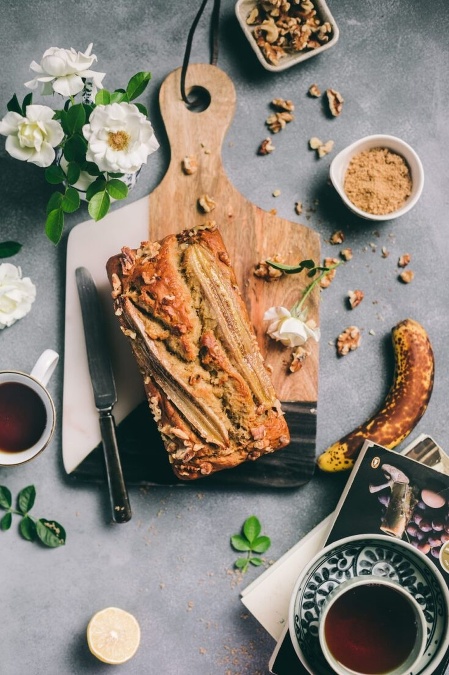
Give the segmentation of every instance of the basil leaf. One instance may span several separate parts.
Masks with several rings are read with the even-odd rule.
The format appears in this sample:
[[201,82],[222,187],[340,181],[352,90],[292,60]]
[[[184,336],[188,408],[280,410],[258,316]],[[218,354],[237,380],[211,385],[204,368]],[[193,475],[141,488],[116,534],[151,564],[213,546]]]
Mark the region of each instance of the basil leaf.
[[25,96],[23,101],[22,106],[23,115],[26,116],[26,110],[28,106],[32,104],[32,91]]
[[76,162],[70,162],[67,167],[67,182],[71,185],[75,184],[79,179],[81,171],[80,167],[79,166]]
[[240,551],[250,551],[251,549],[249,541],[244,537],[241,535],[233,535],[231,538],[231,545],[235,550]]
[[259,566],[263,564],[263,562],[261,558],[255,557],[251,557],[249,560],[250,563],[255,566]]
[[271,545],[271,541],[269,537],[265,536],[260,536],[253,540],[251,546],[251,550],[257,553],[264,553],[269,549]]
[[26,540],[30,541],[34,541],[37,535],[36,532],[36,526],[33,520],[28,516],[24,516],[20,522],[19,529],[21,534]]
[[97,93],[95,99],[95,104],[98,105],[108,105],[111,101],[111,95],[109,91],[105,89],[100,89]]
[[36,533],[42,543],[49,547],[55,548],[65,544],[66,540],[66,533],[63,527],[55,521],[51,521],[41,518],[36,523]]
[[69,138],[65,144],[63,152],[65,159],[69,162],[76,162],[80,164],[85,161],[86,157],[87,145],[87,141],[80,134],[75,134]]
[[2,531],[6,531],[11,528],[12,520],[12,516],[11,512],[7,512],[2,518],[0,521],[0,528]]
[[67,127],[70,134],[73,134],[81,131],[83,126],[86,121],[86,113],[83,104],[75,104],[68,109],[67,114]]
[[256,516],[250,516],[244,523],[243,528],[243,532],[246,537],[251,544],[259,535],[261,531],[261,524]]
[[134,75],[130,80],[127,86],[126,91],[128,95],[130,101],[131,101],[141,95],[147,86],[151,78],[151,73],[146,71],[142,71]]
[[64,214],[61,207],[53,210],[48,213],[45,225],[45,231],[47,236],[54,244],[58,244],[61,238],[64,225]]
[[72,187],[68,187],[64,195],[61,203],[61,207],[63,211],[67,213],[71,213],[75,211],[79,208],[80,204],[80,197],[79,193],[76,189]]
[[45,178],[48,183],[56,185],[62,183],[66,178],[64,173],[60,166],[53,164],[45,169]]
[[0,486],[0,506],[6,509],[11,507],[12,503],[12,496],[10,490],[5,486]]
[[104,190],[94,195],[89,202],[88,209],[89,213],[94,220],[97,221],[101,219],[106,215],[109,210],[110,206],[110,198],[106,191]]
[[21,115],[22,117],[22,109],[19,102],[17,97],[15,93],[13,96],[7,104],[7,110],[11,112],[15,112]]
[[36,495],[36,491],[34,485],[31,485],[26,487],[19,492],[18,499],[18,509],[22,514],[26,514],[33,507],[35,500]]
[[128,194],[128,187],[121,181],[117,179],[110,179],[106,184],[106,190],[111,197],[118,200],[126,198]]
[[52,194],[47,204],[47,206],[46,210],[47,214],[54,210],[59,209],[61,206],[63,195],[62,193],[57,191]]
[[19,252],[23,245],[14,241],[6,241],[1,243],[0,244],[0,258],[10,257],[14,255]]

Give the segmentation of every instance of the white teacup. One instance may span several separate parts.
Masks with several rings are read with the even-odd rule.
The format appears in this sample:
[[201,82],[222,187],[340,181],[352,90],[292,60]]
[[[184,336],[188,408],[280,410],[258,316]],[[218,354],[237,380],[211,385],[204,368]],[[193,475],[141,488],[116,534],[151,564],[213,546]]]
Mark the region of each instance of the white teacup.
[[30,460],[40,453],[47,446],[51,439],[55,429],[56,417],[54,404],[46,386],[57,364],[59,357],[55,351],[48,349],[43,352],[36,363],[30,374],[17,371],[0,371],[0,466],[12,466],[19,465]]
[[337,675],[346,675],[380,673],[387,675],[404,675],[414,672],[425,651],[427,636],[427,626],[424,614],[417,600],[400,584],[388,578],[370,575],[354,577],[343,582],[329,594],[322,608],[319,621],[319,640],[323,655]]

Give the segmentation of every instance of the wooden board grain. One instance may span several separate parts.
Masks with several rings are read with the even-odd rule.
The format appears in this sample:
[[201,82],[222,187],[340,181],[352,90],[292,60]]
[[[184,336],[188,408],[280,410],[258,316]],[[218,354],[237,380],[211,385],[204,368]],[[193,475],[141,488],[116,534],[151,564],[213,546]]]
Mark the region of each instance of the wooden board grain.
[[[202,87],[210,96],[210,105],[200,113],[189,109],[181,98],[180,89],[181,68],[173,71],[162,84],[159,97],[161,111],[170,145],[171,157],[166,175],[149,197],[150,216],[149,235],[154,241],[177,231],[214,220],[219,228],[224,239],[262,351],[272,369],[272,380],[281,401],[316,402],[318,385],[318,343],[311,344],[311,353],[300,372],[288,375],[289,351],[266,336],[267,322],[263,321],[263,314],[270,306],[281,305],[291,308],[309,281],[304,274],[287,276],[278,281],[268,283],[253,274],[254,265],[279,253],[289,265],[307,258],[320,262],[320,240],[318,234],[304,225],[292,222],[265,211],[250,202],[232,184],[224,171],[221,154],[224,138],[233,118],[236,101],[235,89],[229,77],[217,67],[205,64],[191,64],[187,70],[186,91]],[[319,290],[315,289],[308,303],[310,317],[319,324]],[[199,165],[196,173],[187,176],[182,169],[182,162],[185,156],[193,156]],[[204,214],[198,206],[198,199],[206,194],[217,203],[212,212]]]

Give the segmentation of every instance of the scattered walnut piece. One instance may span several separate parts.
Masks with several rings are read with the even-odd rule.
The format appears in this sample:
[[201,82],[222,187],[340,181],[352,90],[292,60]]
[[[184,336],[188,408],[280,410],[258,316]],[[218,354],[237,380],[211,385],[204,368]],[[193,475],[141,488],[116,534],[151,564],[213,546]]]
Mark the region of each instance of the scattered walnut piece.
[[407,266],[411,261],[411,255],[407,253],[401,255],[398,260],[398,267],[400,267],[402,268]]
[[299,346],[295,348],[291,355],[291,361],[289,367],[289,372],[294,373],[299,371],[302,367],[306,358],[310,353],[310,352],[304,344],[303,346]]
[[384,245],[381,250],[381,254],[382,258],[387,258],[389,256],[389,252],[387,248]]
[[275,146],[272,143],[270,138],[267,138],[263,140],[259,146],[257,153],[259,155],[265,155],[269,154],[275,150]]
[[197,171],[198,167],[197,160],[195,156],[191,155],[189,156],[185,156],[182,161],[182,168],[183,172],[187,175],[191,175],[195,173]]
[[285,111],[286,112],[277,112],[269,116],[266,120],[266,124],[272,133],[277,133],[285,127],[287,123],[291,122],[294,118],[293,114]]
[[364,294],[362,290],[356,289],[358,290],[349,290],[348,293],[348,302],[351,309],[353,309],[359,305],[362,301],[364,297]]
[[411,270],[405,270],[399,274],[399,278],[401,282],[407,284],[413,281],[414,277],[414,272]]
[[303,207],[302,202],[298,201],[299,202],[295,202],[295,211],[297,215],[301,215],[303,210]]
[[353,253],[352,248],[348,247],[341,250],[340,255],[343,259],[343,260],[348,261],[352,259],[353,255]]
[[360,329],[356,326],[349,326],[338,336],[337,341],[337,354],[340,356],[348,355],[349,351],[353,351],[360,346],[361,338]]
[[288,100],[280,98],[276,98],[271,101],[273,107],[278,110],[289,112],[293,112],[295,108],[294,103],[290,100]]
[[272,192],[272,196],[275,197],[277,197],[281,195],[281,191],[280,189],[276,189]]
[[339,92],[329,87],[326,91],[327,98],[330,111],[333,116],[338,116],[341,114],[344,101],[343,97]]
[[[254,271],[254,275],[267,281],[273,281],[283,276],[283,271],[275,268],[270,265],[265,261],[261,261],[255,265]],[[284,261],[282,257],[278,254],[274,254],[270,259],[270,261],[278,263],[283,263]]]
[[[324,289],[325,288],[329,287],[336,274],[336,268],[331,270],[323,277],[319,283],[320,287]],[[326,257],[323,262],[324,267],[331,267],[339,262],[338,258]]]
[[203,194],[198,200],[198,205],[201,210],[206,213],[208,213],[215,209],[216,205],[216,203],[214,199],[208,195],[207,194]]
[[343,231],[341,230],[337,230],[332,233],[332,234],[330,238],[330,244],[334,245],[341,244],[345,241],[345,236]]
[[311,85],[308,90],[308,95],[311,97],[317,98],[321,96],[321,91],[317,85],[315,83]]
[[313,137],[309,139],[309,145],[310,149],[315,150],[317,150],[321,145],[322,147],[323,143],[318,137]]
[[328,140],[328,141],[317,148],[317,153],[319,158],[321,158],[330,153],[333,149],[334,145],[334,141],[332,140]]

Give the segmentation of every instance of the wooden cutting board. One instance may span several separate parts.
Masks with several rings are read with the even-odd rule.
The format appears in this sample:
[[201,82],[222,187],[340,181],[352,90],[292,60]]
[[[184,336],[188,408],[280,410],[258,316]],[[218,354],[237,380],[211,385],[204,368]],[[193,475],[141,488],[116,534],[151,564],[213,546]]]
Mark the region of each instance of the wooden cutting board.
[[[139,406],[144,397],[141,379],[113,312],[105,266],[107,260],[124,246],[137,247],[144,238],[156,240],[185,228],[215,220],[225,242],[263,354],[272,370],[272,379],[286,414],[293,441],[286,449],[233,470],[220,472],[213,481],[289,487],[301,484],[311,477],[314,468],[318,374],[318,344],[311,344],[311,353],[298,373],[288,374],[290,351],[267,337],[263,313],[271,306],[282,305],[290,309],[309,281],[304,274],[283,277],[278,281],[268,283],[253,274],[254,265],[279,253],[289,265],[304,259],[320,260],[320,240],[318,234],[306,226],[283,219],[264,211],[247,200],[230,182],[224,170],[221,157],[222,144],[233,117],[236,101],[235,89],[229,77],[217,67],[204,64],[193,64],[188,67],[186,90],[199,86],[210,95],[210,105],[200,113],[189,110],[180,96],[180,68],[167,76],[160,89],[160,106],[170,145],[171,159],[166,175],[150,196],[113,211],[98,223],[87,221],[75,227],[70,233],[67,250],[66,307],[63,418],[63,458],[66,471],[85,478],[99,478],[102,457],[97,413],[94,406],[86,358],[82,322],[74,277],[75,268],[83,264],[91,271],[100,293],[109,330],[111,352],[118,393],[118,402],[114,410],[119,427],[118,433],[125,473],[130,482],[163,483],[174,481],[171,472],[166,466],[166,453],[159,447],[161,471],[148,451],[148,412],[146,404]],[[310,296],[309,315],[319,324],[319,289]],[[194,156],[198,166],[196,173],[187,176],[182,169],[182,162],[185,156]],[[217,206],[206,214],[198,208],[198,200],[203,194],[211,197]],[[150,446],[161,443],[157,433]]]

